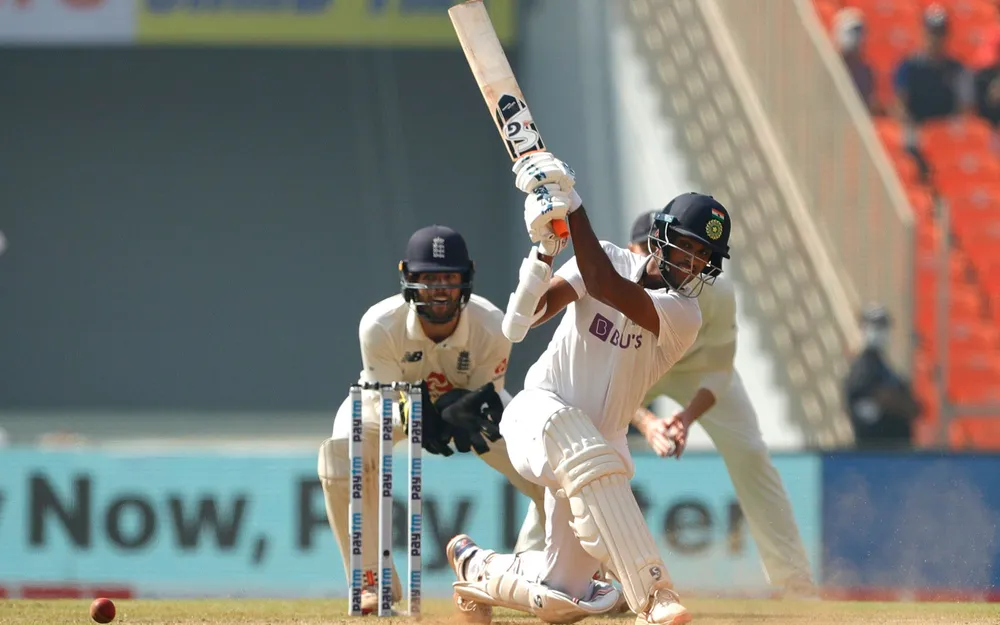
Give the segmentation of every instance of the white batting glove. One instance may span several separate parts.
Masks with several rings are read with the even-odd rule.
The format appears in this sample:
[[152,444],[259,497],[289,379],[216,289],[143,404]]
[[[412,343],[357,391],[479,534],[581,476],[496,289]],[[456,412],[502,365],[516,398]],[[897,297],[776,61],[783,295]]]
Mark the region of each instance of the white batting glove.
[[548,256],[555,256],[567,246],[569,239],[564,239],[555,234],[552,228],[551,222],[565,219],[567,215],[582,204],[582,200],[574,189],[568,193],[564,191],[557,185],[550,184],[538,187],[526,197],[524,216],[526,227],[532,242],[538,244],[539,253]]
[[524,156],[515,161],[512,170],[515,175],[515,186],[520,190],[529,194],[542,185],[558,185],[564,192],[569,193],[575,185],[575,172],[567,165],[548,152],[536,152]]

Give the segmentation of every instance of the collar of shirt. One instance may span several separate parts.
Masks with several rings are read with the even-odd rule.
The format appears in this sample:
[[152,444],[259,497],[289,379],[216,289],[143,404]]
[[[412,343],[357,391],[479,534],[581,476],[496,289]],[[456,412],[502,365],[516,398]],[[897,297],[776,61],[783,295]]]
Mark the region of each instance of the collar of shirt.
[[[469,334],[469,323],[466,315],[460,311],[459,321],[454,332],[447,338],[436,345],[436,347],[444,348],[463,347],[467,345]],[[406,326],[407,338],[411,340],[423,342],[430,342],[423,330],[416,312],[411,306],[407,314]]]

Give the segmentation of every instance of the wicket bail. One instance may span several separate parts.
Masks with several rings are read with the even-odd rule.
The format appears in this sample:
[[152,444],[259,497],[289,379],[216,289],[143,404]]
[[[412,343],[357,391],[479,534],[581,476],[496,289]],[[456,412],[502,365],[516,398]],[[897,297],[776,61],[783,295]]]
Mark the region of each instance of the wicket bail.
[[362,547],[363,483],[363,444],[362,391],[380,391],[381,409],[379,452],[378,563],[378,616],[392,616],[392,562],[393,406],[400,393],[407,393],[409,400],[408,430],[409,492],[407,507],[409,531],[407,589],[406,595],[409,616],[419,616],[421,607],[422,513],[422,383],[393,382],[389,383],[361,382],[350,386],[350,399],[352,411],[349,451],[351,470],[351,494],[348,509],[351,537],[349,588],[349,616],[361,616],[361,602],[365,573],[363,569]]

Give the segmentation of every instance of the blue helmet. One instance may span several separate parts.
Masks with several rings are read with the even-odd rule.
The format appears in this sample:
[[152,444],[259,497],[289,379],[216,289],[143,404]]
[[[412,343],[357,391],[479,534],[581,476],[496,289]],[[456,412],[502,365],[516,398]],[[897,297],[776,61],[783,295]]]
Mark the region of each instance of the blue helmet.
[[[399,262],[399,267],[402,293],[404,300],[410,303],[420,315],[434,323],[447,323],[468,303],[472,293],[474,270],[474,263],[470,260],[468,251],[464,238],[457,231],[442,225],[432,225],[418,230],[411,236],[407,245],[405,258]],[[462,277],[460,285],[447,287],[460,289],[460,297],[457,306],[444,317],[436,317],[429,310],[429,302],[421,302],[417,291],[436,288],[416,281],[416,276],[429,273],[459,273]]]

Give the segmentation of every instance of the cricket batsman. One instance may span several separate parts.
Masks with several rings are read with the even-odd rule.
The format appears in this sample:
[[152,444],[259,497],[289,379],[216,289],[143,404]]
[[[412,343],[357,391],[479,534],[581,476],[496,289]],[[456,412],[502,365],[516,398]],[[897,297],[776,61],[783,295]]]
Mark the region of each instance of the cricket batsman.
[[[523,390],[509,403],[500,426],[513,465],[523,477],[544,487],[545,543],[543,550],[503,555],[477,545],[468,535],[455,536],[448,545],[448,555],[458,580],[454,585],[457,606],[471,618],[488,618],[494,605],[529,612],[548,622],[567,623],[614,610],[620,591],[595,576],[604,569],[617,578],[638,625],[680,625],[691,621],[691,614],[680,602],[665,564],[629,486],[635,468],[625,440],[628,424],[651,388],[695,342],[702,321],[696,293],[706,279],[721,274],[723,258],[729,258],[730,218],[725,208],[711,196],[688,192],[673,199],[654,220],[655,244],[644,256],[596,239],[578,194],[572,170],[548,152],[536,152],[518,159],[514,166],[517,187],[527,194],[524,217],[534,247],[522,266],[519,284],[509,300],[503,326],[508,338],[517,343],[531,328],[566,310],[547,349],[528,372]],[[552,259],[566,244],[552,233],[551,221],[566,218],[577,255],[551,275]]]

